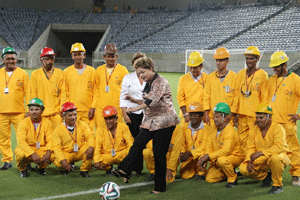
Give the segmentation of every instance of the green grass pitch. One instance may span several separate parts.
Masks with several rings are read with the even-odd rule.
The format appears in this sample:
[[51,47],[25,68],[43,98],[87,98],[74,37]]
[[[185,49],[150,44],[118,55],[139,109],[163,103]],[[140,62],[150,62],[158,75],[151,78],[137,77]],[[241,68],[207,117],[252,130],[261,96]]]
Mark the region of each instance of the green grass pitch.
[[[260,189],[257,181],[248,179],[243,177],[238,179],[239,185],[235,188],[229,189],[225,188],[226,182],[211,184],[204,182],[198,182],[194,180],[181,180],[167,185],[167,192],[157,195],[149,195],[153,189],[153,185],[123,189],[121,191],[121,199],[131,200],[162,199],[166,199],[171,200],[176,199],[180,200],[187,199],[257,199],[265,200],[272,199],[299,199],[299,187],[291,187],[291,178],[287,167],[284,172],[283,193],[276,195],[268,195],[269,188]],[[40,176],[35,172],[30,172],[30,178],[19,178],[19,171],[16,167],[16,163],[14,159],[12,169],[4,171],[0,171],[0,199],[14,200],[25,199],[31,199],[84,191],[99,188],[104,182],[111,181],[116,183],[121,186],[125,185],[121,180],[114,177],[109,177],[105,176],[105,172],[97,170],[90,171],[91,177],[87,179],[80,176],[78,170],[80,163],[76,163],[77,171],[66,176],[60,175],[59,172],[53,164],[48,167],[46,176]],[[178,114],[179,110],[176,98],[177,87],[179,79],[183,74],[175,73],[159,73],[169,80],[173,96],[173,101]],[[100,199],[98,192],[91,194],[87,194],[66,198],[69,199]],[[143,182],[150,175],[145,166],[144,171],[144,176],[131,179],[129,184]],[[12,127],[12,148],[16,148],[16,134]],[[30,75],[33,70],[27,70]],[[0,165],[2,165],[1,160]]]

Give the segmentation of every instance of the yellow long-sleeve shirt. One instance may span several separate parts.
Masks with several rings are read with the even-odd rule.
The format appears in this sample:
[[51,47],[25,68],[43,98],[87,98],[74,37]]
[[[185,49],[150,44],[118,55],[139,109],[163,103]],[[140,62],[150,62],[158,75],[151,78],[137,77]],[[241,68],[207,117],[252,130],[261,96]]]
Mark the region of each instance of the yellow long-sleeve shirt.
[[197,83],[195,81],[190,73],[188,73],[180,77],[177,92],[177,101],[180,107],[184,106],[188,107],[191,103],[195,102],[199,102],[203,105],[204,88],[205,86],[206,80],[208,75],[206,73],[202,73],[202,77],[200,79]]
[[236,110],[236,108],[233,108],[234,98],[236,98],[237,86],[237,74],[234,72],[230,70],[223,81],[222,83],[219,78],[216,76],[217,71],[215,71],[208,75],[206,82],[203,100],[203,104],[204,110],[210,110],[209,116],[213,118],[213,108],[220,102],[224,102],[228,104],[231,108],[232,110]]
[[52,135],[53,129],[51,121],[43,117],[39,125],[35,131],[35,129],[30,117],[28,117],[26,118],[20,122],[17,132],[17,147],[18,147],[24,151],[27,157],[35,153],[34,149],[36,149],[36,143],[40,141],[40,147],[45,147],[46,150],[52,150]]
[[[173,133],[170,143],[168,151],[166,156],[167,160],[167,168],[172,170],[175,171],[177,170],[178,162],[178,160],[183,142],[182,128],[181,128],[180,124],[177,124]],[[153,150],[153,140],[152,140],[147,143],[146,148],[148,148]]]
[[[106,68],[106,64],[103,65],[98,67],[95,72],[95,85],[97,92],[97,98],[96,107],[103,108],[108,105],[115,106],[113,107],[119,108],[120,103],[119,102],[119,101],[121,90],[122,81],[125,75],[128,74],[128,70],[123,66],[119,64],[115,67],[111,75],[107,72]],[[108,80],[109,92],[106,92],[106,88],[107,82]]]
[[[268,76],[266,72],[264,70],[260,69],[257,71],[252,75],[246,79],[246,70],[248,69],[243,69],[238,73],[237,88],[237,98],[235,98],[235,102],[233,108],[237,108],[236,111],[232,110],[232,112],[240,114],[249,116],[254,117],[256,116],[255,113],[256,110],[258,105],[262,103],[267,103],[268,93],[268,91],[266,87],[267,85],[268,80]],[[244,96],[241,91],[243,91],[244,94],[248,91],[252,92],[251,93],[249,97]],[[247,90],[247,86],[248,86],[248,90]]]
[[217,137],[217,127],[215,126],[211,128],[211,130],[210,135],[206,138],[209,138],[207,140],[206,153],[209,154],[210,160],[215,161],[216,161],[218,157],[225,156],[234,155],[243,158],[243,154],[241,148],[241,143],[240,138],[237,132],[233,126],[229,124],[220,132],[220,133]]
[[38,98],[42,100],[44,104],[45,108],[44,113],[43,111],[43,116],[50,116],[59,113],[62,104],[66,102],[65,87],[65,82],[64,75],[62,70],[57,68],[54,68],[53,74],[49,80],[47,78],[43,70],[43,67],[32,72],[30,81],[31,97],[32,98]]
[[86,68],[82,74],[80,75],[76,69],[74,65],[70,66],[64,70],[64,74],[66,82],[66,100],[74,103],[78,109],[76,110],[79,111],[89,111],[91,107],[92,108],[95,108],[96,104],[96,98],[94,86],[94,81],[95,83],[94,76],[95,70],[93,67],[86,65]]
[[[294,73],[292,73],[285,78],[282,77],[278,78],[277,75],[274,75],[269,78],[268,84],[269,94],[268,98],[270,106],[271,106],[273,111],[272,120],[276,122],[282,123],[286,123],[293,124],[287,120],[289,120],[288,114],[296,114],[297,112],[298,107],[300,98],[300,77]],[[272,100],[272,98],[275,93],[275,91],[278,86],[278,89],[276,93],[276,99],[274,103]]]
[[80,149],[85,143],[89,147],[94,147],[95,145],[95,140],[93,132],[91,131],[86,123],[80,120],[77,120],[76,125],[76,127],[71,137],[70,133],[64,124],[64,123],[59,124],[54,130],[53,133],[52,139],[53,143],[53,147],[55,158],[60,161],[66,159],[63,152],[73,153],[74,151],[73,147],[75,143],[73,139],[75,139],[76,133],[77,131],[77,139],[78,149]]
[[[28,103],[30,99],[30,90],[29,79],[28,75],[25,70],[22,69],[18,67],[16,68],[10,78],[9,76],[5,70],[5,67],[4,67],[0,69],[0,97],[1,101],[0,106],[0,113],[24,113],[26,108],[27,111],[27,105],[25,108],[24,101],[25,99],[27,104]],[[4,91],[7,86],[8,90],[8,94],[5,94]],[[8,83],[7,85],[6,87],[6,83]]]
[[272,123],[264,138],[263,138],[259,127],[258,126],[254,126],[250,132],[249,135],[247,142],[247,150],[246,157],[245,161],[249,161],[250,159],[251,154],[256,153],[254,152],[262,151],[265,157],[269,158],[274,154],[286,153],[289,152],[286,140],[286,136],[284,128],[279,124],[275,122],[272,122]]
[[96,131],[96,144],[94,156],[94,161],[95,163],[103,161],[102,154],[110,154],[112,149],[115,149],[116,153],[121,151],[125,149],[129,152],[130,149],[133,144],[134,140],[134,139],[131,134],[128,126],[124,123],[118,123],[115,138],[112,137],[111,133],[107,128],[106,126],[100,126]]

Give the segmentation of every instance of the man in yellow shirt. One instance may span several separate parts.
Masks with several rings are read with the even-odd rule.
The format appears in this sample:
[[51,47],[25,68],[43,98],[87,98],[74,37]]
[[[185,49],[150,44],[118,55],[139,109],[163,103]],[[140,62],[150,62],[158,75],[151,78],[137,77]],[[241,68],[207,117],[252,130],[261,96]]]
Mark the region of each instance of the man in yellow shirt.
[[235,102],[235,106],[236,110],[231,112],[237,113],[234,120],[235,125],[238,126],[238,133],[240,137],[242,149],[245,155],[248,134],[249,136],[249,130],[254,126],[255,120],[255,111],[258,105],[263,102],[267,102],[268,92],[266,87],[268,79],[267,73],[263,70],[257,67],[257,63],[260,57],[260,52],[257,46],[249,46],[244,54],[245,55],[247,68],[242,70],[238,72],[237,87],[237,97]]
[[[193,102],[188,108],[190,123],[182,127],[183,137],[181,150],[180,157],[181,164],[180,169],[180,176],[184,179],[189,179],[195,177],[196,180],[205,180],[206,171],[201,171],[197,166],[198,158],[205,154],[205,148],[207,137],[210,133],[209,130],[209,126],[204,124],[203,120],[204,111],[203,106],[198,102]],[[198,152],[196,157],[195,152]]]
[[65,101],[66,94],[65,93],[65,81],[63,72],[61,69],[55,68],[53,66],[55,59],[55,54],[52,48],[46,47],[42,49],[40,56],[40,60],[43,64],[43,67],[32,72],[30,82],[31,98],[38,98],[42,100],[45,105],[45,109],[43,113],[43,117],[47,117],[52,123],[54,128],[60,123],[62,122],[62,118],[60,117],[59,113],[61,106]]
[[293,181],[292,184],[294,186],[300,186],[300,147],[297,135],[296,121],[300,118],[297,112],[298,107],[300,98],[300,80],[299,76],[287,69],[287,62],[289,59],[283,51],[279,51],[272,54],[269,66],[273,68],[275,74],[269,78],[268,85],[269,95],[268,99],[269,103],[273,110],[273,121],[278,123],[282,125],[286,132],[286,140],[290,151],[292,151],[292,155],[289,157],[291,161],[289,171],[292,176]]
[[[169,147],[166,157],[167,157],[167,163],[166,180],[168,183],[172,183],[175,179],[175,175],[177,174],[177,168],[179,164],[178,158],[179,158],[181,146],[183,137],[182,139],[181,125],[177,124],[173,133]],[[146,146],[146,149],[143,150],[143,155],[148,169],[150,173],[150,177],[146,179],[147,182],[152,181],[155,179],[155,164],[153,150],[153,140],[150,140]]]
[[97,98],[95,118],[95,122],[96,128],[101,125],[105,125],[104,119],[102,115],[103,111],[103,108],[109,105],[113,106],[117,108],[118,114],[118,122],[123,122],[123,118],[122,111],[120,107],[120,97],[122,81],[125,75],[128,74],[128,70],[123,66],[116,62],[118,58],[116,45],[112,44],[107,44],[103,51],[103,57],[107,64],[98,67],[95,72],[95,87],[97,91]]
[[[214,108],[219,102],[223,102],[227,103],[231,108],[236,97],[237,88],[237,74],[227,68],[229,63],[229,59],[230,55],[227,49],[223,47],[221,47],[216,50],[213,59],[217,60],[216,61],[217,70],[208,75],[206,82],[203,100],[203,106],[205,111],[204,116],[204,122],[210,125],[213,123],[213,112],[212,108]],[[237,109],[233,108],[231,109],[234,111]]]
[[180,77],[177,92],[177,101],[179,105],[181,112],[180,114],[183,119],[181,123],[183,125],[189,122],[189,114],[187,111],[187,106],[188,106],[193,102],[199,102],[203,105],[203,99],[205,83],[206,82],[207,74],[204,72],[202,72],[203,68],[203,64],[204,60],[202,55],[198,52],[192,52],[189,57],[189,59],[187,65],[189,66],[190,72]]
[[94,117],[96,102],[95,92],[94,85],[94,75],[95,69],[92,67],[84,64],[84,60],[86,56],[86,51],[82,43],[76,43],[72,45],[70,53],[74,61],[74,65],[70,66],[64,70],[65,79],[66,81],[66,96],[67,94],[66,100],[74,103],[78,107],[77,112],[78,117],[83,121],[89,125],[91,131],[94,131]]
[[240,165],[240,172],[245,176],[255,179],[259,180],[263,180],[261,187],[269,187],[273,179],[273,184],[272,189],[267,193],[271,194],[275,194],[279,193],[283,191],[282,186],[282,176],[284,168],[290,163],[290,161],[287,155],[289,151],[287,146],[285,133],[284,129],[279,123],[272,121],[272,108],[265,103],[259,105],[256,111],[256,126],[252,127],[248,138],[247,147],[247,152],[245,161]]
[[16,66],[17,60],[17,54],[15,50],[11,47],[3,48],[2,55],[2,60],[6,66],[0,69],[0,97],[1,101],[0,108],[0,153],[1,151],[3,165],[0,170],[4,170],[8,169],[12,167],[13,153],[11,147],[11,124],[13,124],[15,130],[17,131],[20,122],[24,119],[25,113],[25,108],[24,99],[28,103],[30,98],[29,79],[28,74],[22,69]]
[[90,177],[88,171],[91,170],[93,157],[95,141],[93,132],[90,129],[86,123],[78,119],[77,118],[76,107],[72,102],[67,102],[62,105],[62,114],[64,121],[58,125],[55,129],[53,133],[52,139],[53,143],[53,149],[55,157],[54,163],[58,168],[62,169],[62,174],[67,175],[72,169],[70,163],[74,163],[82,160],[82,164],[80,168],[81,172],[80,174],[84,177]]
[[100,126],[96,131],[96,143],[94,159],[94,166],[99,169],[104,170],[109,174],[111,172],[113,164],[119,164],[128,154],[129,150],[132,145],[134,140],[131,134],[128,126],[124,123],[118,123],[117,109],[112,106],[106,106],[103,110],[103,116],[105,120],[106,126]]
[[30,117],[28,117],[21,121],[17,133],[17,146],[15,150],[15,154],[17,163],[17,166],[20,171],[20,177],[28,177],[29,174],[26,168],[27,164],[33,162],[37,164],[38,168],[38,174],[42,175],[46,175],[45,169],[49,163],[53,161],[54,157],[52,153],[51,155],[52,147],[52,133],[53,131],[52,124],[47,118],[42,118],[42,114],[44,110],[44,106],[43,101],[37,98],[33,98],[28,104]]
[[200,158],[198,164],[201,170],[205,170],[207,165],[207,161],[211,162],[206,174],[206,182],[212,183],[219,182],[227,178],[227,182],[226,188],[231,188],[236,187],[237,183],[237,175],[235,172],[235,168],[237,168],[243,160],[243,154],[241,148],[241,144],[240,139],[237,132],[233,126],[229,122],[231,118],[231,113],[229,105],[225,103],[221,102],[216,105],[214,109],[214,122],[215,126],[212,127],[210,135],[207,137],[206,154]]

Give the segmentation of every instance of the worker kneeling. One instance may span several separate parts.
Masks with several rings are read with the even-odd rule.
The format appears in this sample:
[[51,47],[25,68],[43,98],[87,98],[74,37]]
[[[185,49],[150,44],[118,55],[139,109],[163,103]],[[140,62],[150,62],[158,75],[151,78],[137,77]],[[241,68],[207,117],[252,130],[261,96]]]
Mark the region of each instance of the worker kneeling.
[[38,168],[38,174],[42,175],[46,175],[45,169],[49,163],[53,161],[54,159],[53,155],[51,156],[52,147],[51,138],[53,130],[51,121],[41,116],[44,110],[44,106],[43,101],[37,98],[33,98],[28,104],[30,117],[25,118],[21,121],[17,131],[17,146],[15,150],[15,154],[17,163],[17,166],[20,171],[20,177],[28,177],[29,174],[26,168],[27,164],[33,162],[37,164]]
[[289,152],[286,139],[285,131],[281,124],[272,121],[272,111],[271,107],[266,104],[260,104],[256,112],[256,125],[250,130],[249,137],[247,143],[246,159],[240,166],[240,172],[245,176],[252,178],[252,179],[263,180],[261,187],[266,187],[270,186],[272,180],[273,182],[272,189],[267,193],[271,194],[275,194],[279,193],[283,191],[282,186],[282,176],[284,168],[289,165],[290,161],[287,155]]
[[103,115],[106,125],[101,125],[97,128],[96,133],[96,143],[94,161],[94,166],[99,169],[104,170],[109,174],[111,172],[113,164],[119,164],[128,154],[130,148],[133,144],[134,139],[131,134],[128,126],[124,123],[118,122],[117,109],[112,106],[106,106],[103,110]]
[[217,104],[214,108],[214,121],[215,125],[211,129],[211,134],[207,137],[206,154],[200,158],[198,164],[201,170],[205,170],[207,165],[207,161],[211,161],[211,165],[207,171],[206,177],[206,181],[210,183],[220,182],[221,181],[227,179],[228,184],[225,186],[228,188],[234,188],[237,184],[237,176],[234,169],[240,165],[243,160],[243,154],[242,154],[240,137],[235,129],[229,122],[231,118],[231,113],[229,105],[222,102]]
[[94,149],[94,145],[95,141],[93,132],[90,129],[86,123],[80,120],[77,120],[77,109],[75,105],[71,102],[67,102],[62,105],[62,110],[61,110],[64,122],[59,124],[55,129],[53,133],[53,148],[55,156],[55,160],[54,164],[59,168],[62,169],[62,174],[67,175],[72,169],[71,164],[82,160],[82,164],[80,168],[81,172],[80,174],[84,177],[90,177],[88,172],[91,168],[92,164]]

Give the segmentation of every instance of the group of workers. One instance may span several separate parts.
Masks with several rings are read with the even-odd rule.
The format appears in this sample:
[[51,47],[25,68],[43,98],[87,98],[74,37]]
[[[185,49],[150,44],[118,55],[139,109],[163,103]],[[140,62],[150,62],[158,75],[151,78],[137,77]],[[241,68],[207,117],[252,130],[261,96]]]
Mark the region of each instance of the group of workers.
[[[14,127],[17,135],[17,146],[15,150],[15,156],[21,177],[29,177],[28,169],[31,162],[37,163],[37,172],[42,175],[46,174],[45,168],[51,163],[58,167],[64,175],[74,170],[74,163],[81,160],[80,174],[84,177],[90,177],[89,171],[93,166],[110,174],[114,164],[120,164],[126,157],[138,134],[140,125],[143,119],[143,112],[133,108],[144,104],[151,108],[151,102],[144,92],[153,84],[146,79],[148,71],[142,68],[130,75],[125,67],[117,63],[118,56],[115,44],[107,44],[102,52],[106,63],[96,69],[84,64],[86,50],[82,43],[74,43],[71,48],[71,54],[74,64],[63,71],[54,67],[55,53],[51,48],[46,47],[41,50],[40,59],[43,66],[32,73],[30,80],[26,72],[17,66],[17,52],[11,47],[3,48],[2,59],[5,64],[0,73],[0,97],[2,101],[0,108],[0,148],[3,165],[0,169],[5,170],[12,167],[13,153],[11,147],[11,123]],[[274,69],[275,74],[269,78],[267,73],[256,65],[261,56],[258,47],[250,46],[245,51],[246,68],[237,73],[228,69],[230,54],[226,48],[221,47],[216,50],[213,58],[216,62],[217,70],[208,75],[203,70],[203,56],[198,52],[192,52],[188,60],[189,72],[180,78],[177,93],[177,99],[180,109],[181,123],[176,125],[168,148],[167,159],[166,182],[174,182],[179,167],[180,178],[187,179],[205,180],[210,183],[227,180],[227,189],[237,186],[237,176],[241,175],[262,181],[261,187],[268,187],[273,183],[270,194],[282,193],[282,176],[284,168],[289,165],[294,186],[300,186],[300,148],[297,136],[296,122],[300,117],[297,113],[300,97],[300,77],[287,69],[288,56],[282,51],[275,52],[271,57],[269,66]],[[152,140],[144,147],[143,156],[150,173],[149,181],[155,179],[155,164]],[[133,66],[137,60],[143,63],[145,69],[151,68],[145,55],[139,52],[135,54],[132,62]],[[137,175],[141,175],[143,158],[133,167]],[[145,126],[157,123],[154,116]],[[161,87],[157,91],[165,89]]]

